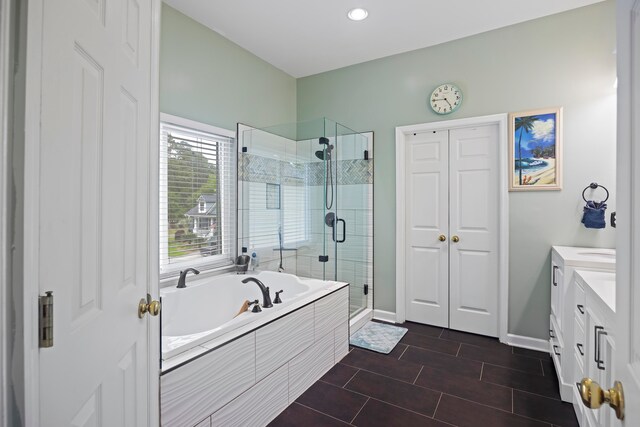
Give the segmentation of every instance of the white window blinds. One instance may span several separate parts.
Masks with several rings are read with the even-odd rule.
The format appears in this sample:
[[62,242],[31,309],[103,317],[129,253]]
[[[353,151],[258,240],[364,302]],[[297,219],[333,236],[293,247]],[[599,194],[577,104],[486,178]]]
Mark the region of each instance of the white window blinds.
[[236,151],[233,133],[225,130],[163,114],[161,118],[160,139],[160,269],[161,275],[169,275],[187,267],[214,268],[232,263],[236,252]]

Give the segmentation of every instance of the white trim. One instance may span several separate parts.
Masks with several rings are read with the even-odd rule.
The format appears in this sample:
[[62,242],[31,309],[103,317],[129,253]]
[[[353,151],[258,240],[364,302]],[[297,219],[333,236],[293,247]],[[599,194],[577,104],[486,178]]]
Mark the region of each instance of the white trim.
[[24,199],[24,290],[22,311],[24,326],[24,426],[35,426],[40,424],[39,365],[39,356],[37,326],[37,299],[39,292],[39,253],[39,211],[40,152],[41,136],[40,122],[43,32],[43,16],[44,0],[36,0],[27,2],[27,28],[26,69],[25,116]]
[[402,322],[398,322],[396,313],[383,310],[375,309],[374,309],[373,313],[373,317],[374,319],[393,323],[404,323]]
[[[227,138],[233,143],[237,144],[236,132],[185,118],[164,113],[159,113],[159,119],[158,128],[155,132],[157,137],[155,144],[159,146],[159,156],[167,150],[166,143],[162,136],[160,131],[163,125],[181,127],[188,130],[206,133]],[[186,267],[196,267],[201,271],[224,268],[230,264],[235,256],[231,251],[230,253],[213,256],[203,259],[197,256],[197,261],[188,257],[180,261],[175,261],[165,265],[159,264],[161,270],[160,275],[161,279],[178,278],[178,273]],[[158,157],[158,189],[160,193],[167,194],[168,177],[167,176],[167,164],[160,165],[160,157]],[[166,239],[158,239],[159,251],[159,257],[164,260],[168,259],[168,244]],[[169,228],[168,221],[164,217],[159,223],[157,231],[160,235],[168,236]],[[157,212],[163,212],[168,201],[158,200]],[[231,210],[235,207],[225,207],[225,203],[221,204],[221,218],[225,218],[227,209]],[[224,179],[224,163],[219,173]],[[197,220],[194,219],[193,227],[194,233],[197,227]],[[238,241],[233,239],[229,242],[233,245]],[[225,195],[221,193],[221,198],[225,201]],[[224,192],[225,185],[221,187]],[[226,167],[238,167],[236,165]]]
[[214,126],[204,123],[173,115],[160,112],[160,121],[184,127],[198,130],[210,133],[235,139],[236,137],[236,132],[231,130]]
[[354,317],[350,319],[349,334],[351,335],[358,330],[364,326],[367,322],[373,318],[373,309],[365,309]]
[[8,267],[10,261],[8,247],[8,210],[7,187],[10,180],[9,173],[10,162],[8,158],[9,148],[9,119],[11,78],[10,71],[11,55],[10,51],[11,29],[11,9],[9,0],[0,0],[0,133],[0,426],[8,425],[8,361],[6,342],[8,338],[9,304],[7,297],[9,278],[7,277]]
[[406,152],[405,135],[413,133],[460,128],[490,124],[497,124],[499,128],[499,211],[499,239],[498,243],[499,271],[499,310],[498,315],[499,329],[499,339],[506,343],[508,331],[508,238],[509,226],[508,201],[507,114],[496,114],[485,116],[459,119],[396,127],[396,322],[401,323],[406,320],[405,301],[406,294],[405,289],[406,283],[405,264],[406,257],[405,244],[405,214],[406,192],[405,171]]
[[549,341],[542,339],[518,335],[512,334],[507,334],[506,340],[501,342],[510,346],[534,350],[543,352],[548,354],[549,348]]
[[[147,277],[149,281],[147,285],[148,293],[159,300],[159,172],[159,80],[160,66],[159,62],[160,50],[161,11],[162,5],[161,0],[152,0],[150,5],[151,15],[150,55],[149,102],[149,129],[148,190],[148,266]],[[160,340],[160,317],[149,318],[148,325],[147,353],[148,357],[147,367],[148,371],[147,396],[147,418],[148,426],[156,426],[160,425],[160,351],[158,344]]]

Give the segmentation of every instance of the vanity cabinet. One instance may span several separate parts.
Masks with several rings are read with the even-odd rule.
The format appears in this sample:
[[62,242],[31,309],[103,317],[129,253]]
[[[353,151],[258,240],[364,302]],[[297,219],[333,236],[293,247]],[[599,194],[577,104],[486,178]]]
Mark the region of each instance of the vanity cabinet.
[[613,371],[613,363],[615,356],[615,338],[614,334],[615,308],[615,273],[580,270],[575,270],[573,284],[575,290],[574,331],[575,342],[574,351],[574,374],[571,380],[574,384],[573,397],[573,404],[580,427],[614,427],[616,422],[615,414],[606,405],[596,410],[589,409],[583,405],[577,386],[583,378],[590,378],[602,386],[607,387],[614,382]]
[[577,347],[576,336],[581,337],[581,331],[586,331],[584,323],[581,328],[575,326],[575,311],[584,310],[584,302],[579,309],[577,304],[585,299],[585,291],[576,287],[574,277],[574,270],[579,269],[586,271],[615,271],[615,251],[610,249],[553,246],[551,256],[550,287],[551,299],[550,303],[551,307],[549,333],[549,351],[553,361],[559,381],[560,394],[563,401],[572,402],[574,398],[576,366],[579,362],[576,358],[575,352],[585,351],[583,342]]

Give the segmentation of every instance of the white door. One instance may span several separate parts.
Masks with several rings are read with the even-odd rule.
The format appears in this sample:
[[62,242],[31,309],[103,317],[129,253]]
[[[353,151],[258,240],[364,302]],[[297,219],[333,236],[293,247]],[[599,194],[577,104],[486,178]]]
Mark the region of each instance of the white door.
[[499,160],[498,145],[498,124],[470,128],[454,129],[449,132],[450,194],[449,216],[450,228],[450,302],[449,306],[450,328],[491,336],[498,336],[498,206]]
[[[639,261],[640,253],[640,135],[637,125],[640,121],[640,77],[638,73],[640,66],[640,0],[619,0],[617,4],[618,12],[617,62],[618,66],[618,140],[617,167],[618,213],[616,275],[616,320],[614,329],[616,339],[614,379],[622,382],[626,402],[625,409],[625,418],[622,422],[616,419],[615,426],[640,426],[640,265]],[[614,384],[599,384],[604,388],[610,388]]]
[[[37,219],[34,224],[39,230],[38,263],[30,268],[38,268],[39,292],[54,291],[54,347],[39,350],[39,419],[33,423],[42,426],[144,426],[155,416],[149,415],[149,382],[155,383],[148,373],[149,352],[157,354],[157,345],[148,343],[149,322],[158,318],[137,318],[138,301],[151,289],[149,262],[154,253],[149,246],[150,173],[149,165],[155,160],[150,149],[151,102],[152,0],[47,0],[42,2],[41,96],[39,173]],[[150,390],[154,399],[158,391]]]
[[498,204],[499,180],[498,125],[481,126],[419,133],[405,136],[407,146],[405,179],[406,185],[406,237],[406,320],[498,337]]
[[[448,131],[425,132],[407,136],[406,175],[406,262],[406,319],[438,326],[448,327],[449,317],[448,260],[449,215],[448,208]],[[444,236],[444,241],[440,241],[440,236]]]

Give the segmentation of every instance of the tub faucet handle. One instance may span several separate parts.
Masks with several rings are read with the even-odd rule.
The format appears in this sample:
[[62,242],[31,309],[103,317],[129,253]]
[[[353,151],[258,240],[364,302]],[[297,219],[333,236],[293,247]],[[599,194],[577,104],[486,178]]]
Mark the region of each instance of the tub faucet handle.
[[250,301],[248,305],[249,308],[252,304],[253,306],[252,312],[255,313],[261,312],[262,310],[259,304],[259,300],[257,299],[253,301]]
[[275,293],[275,301],[274,299],[273,303],[276,304],[282,303],[282,301],[280,297],[280,294],[283,293],[283,290],[281,290]]

